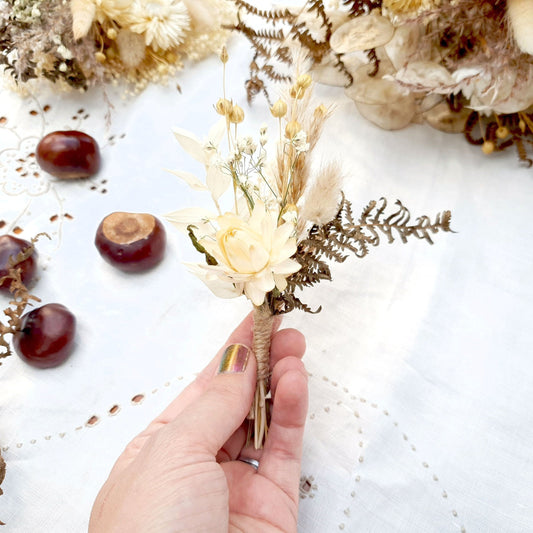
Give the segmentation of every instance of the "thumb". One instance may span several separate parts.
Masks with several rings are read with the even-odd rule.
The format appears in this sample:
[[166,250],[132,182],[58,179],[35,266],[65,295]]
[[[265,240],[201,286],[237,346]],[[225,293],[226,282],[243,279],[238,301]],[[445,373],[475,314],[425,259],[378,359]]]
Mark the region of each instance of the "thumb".
[[256,361],[250,348],[243,344],[231,344],[224,351],[217,372],[202,395],[184,409],[176,419],[169,424],[175,432],[177,440],[186,447],[191,446],[198,450],[204,450],[214,456],[229,438],[241,425],[248,414],[253,398],[256,382]]

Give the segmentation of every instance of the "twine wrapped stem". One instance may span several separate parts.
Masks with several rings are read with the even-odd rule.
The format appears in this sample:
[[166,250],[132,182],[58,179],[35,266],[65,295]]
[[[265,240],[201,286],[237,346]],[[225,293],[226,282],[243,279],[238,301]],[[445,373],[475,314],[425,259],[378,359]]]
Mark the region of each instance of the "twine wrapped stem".
[[251,433],[253,433],[254,449],[261,449],[268,433],[268,424],[266,402],[266,397],[269,391],[270,371],[270,348],[272,329],[274,317],[267,303],[264,303],[260,306],[254,306],[254,318],[253,341],[252,348],[257,361],[257,381],[255,394],[248,418],[250,419],[249,434],[248,440],[251,441]]

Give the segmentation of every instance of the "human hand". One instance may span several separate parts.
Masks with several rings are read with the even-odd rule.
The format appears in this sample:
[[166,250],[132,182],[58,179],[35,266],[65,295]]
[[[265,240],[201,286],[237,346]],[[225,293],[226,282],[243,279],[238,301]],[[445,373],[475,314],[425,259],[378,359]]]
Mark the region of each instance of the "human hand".
[[[249,315],[230,336],[226,345],[189,386],[141,433],[133,439],[118,459],[96,499],[91,515],[89,533],[142,532],[207,532],[230,531],[253,532],[296,532],[300,468],[304,427],[307,411],[307,375],[301,360],[305,349],[304,337],[296,329],[277,330],[280,320],[275,321],[271,347],[271,360],[273,405],[271,422],[264,448],[260,451],[246,445],[246,418],[254,395],[256,380],[256,363],[251,351],[246,365],[244,359],[252,342],[253,315]],[[244,462],[239,457],[259,460],[258,468]]]

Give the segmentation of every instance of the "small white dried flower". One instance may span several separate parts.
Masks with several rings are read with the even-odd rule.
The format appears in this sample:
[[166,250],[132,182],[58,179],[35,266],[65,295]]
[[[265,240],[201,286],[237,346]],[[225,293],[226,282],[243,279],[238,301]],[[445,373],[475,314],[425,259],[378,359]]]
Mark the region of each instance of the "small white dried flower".
[[237,142],[237,146],[239,150],[243,153],[247,155],[252,155],[257,148],[257,144],[256,144],[251,136],[244,137],[240,137]]
[[292,145],[295,149],[297,153],[300,153],[308,151],[311,145],[307,141],[307,135],[305,131],[301,130],[295,134],[292,138],[285,138],[285,143]]
[[62,44],[58,46],[57,51],[58,53],[63,59],[68,60],[72,59],[73,56],[71,51]]
[[190,20],[186,6],[179,0],[137,0],[133,6],[131,14],[131,22],[129,28],[132,31],[144,35],[146,45],[158,49],[166,50],[175,47],[183,42],[185,33],[189,28]]

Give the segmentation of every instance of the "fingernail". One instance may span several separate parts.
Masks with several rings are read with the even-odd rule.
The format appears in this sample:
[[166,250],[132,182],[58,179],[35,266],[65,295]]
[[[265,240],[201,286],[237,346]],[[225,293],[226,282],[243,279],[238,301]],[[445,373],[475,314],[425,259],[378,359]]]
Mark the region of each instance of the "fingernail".
[[247,346],[240,344],[234,344],[227,347],[224,352],[218,371],[218,374],[231,373],[240,373],[245,371],[247,364],[250,350]]

